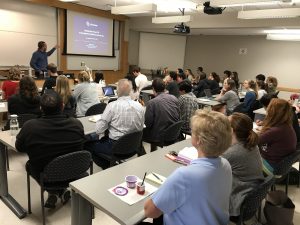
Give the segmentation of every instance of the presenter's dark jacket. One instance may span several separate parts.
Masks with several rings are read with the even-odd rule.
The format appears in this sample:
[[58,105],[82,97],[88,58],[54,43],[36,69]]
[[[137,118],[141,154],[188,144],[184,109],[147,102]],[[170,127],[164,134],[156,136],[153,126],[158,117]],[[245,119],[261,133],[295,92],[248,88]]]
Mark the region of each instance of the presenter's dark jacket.
[[84,131],[83,126],[80,121],[74,118],[70,118],[65,115],[60,114],[58,115],[43,116],[40,118],[31,120],[26,122],[23,126],[16,138],[16,149],[20,152],[24,152],[28,154],[31,165],[34,171],[39,174],[48,163],[55,158],[62,155],[72,152],[79,151],[83,149],[84,139]]
[[40,105],[40,98],[39,96],[32,98],[26,97],[19,94],[18,94],[11,96],[8,100],[8,112],[11,114],[18,114],[16,115],[23,114],[34,114],[39,115],[41,114]]
[[40,73],[41,72],[45,72],[47,71],[48,61],[48,56],[51,56],[52,54],[56,49],[57,48],[52,48],[51,50],[47,52],[43,52],[38,50],[33,53],[32,56],[30,63],[30,65],[35,71]]

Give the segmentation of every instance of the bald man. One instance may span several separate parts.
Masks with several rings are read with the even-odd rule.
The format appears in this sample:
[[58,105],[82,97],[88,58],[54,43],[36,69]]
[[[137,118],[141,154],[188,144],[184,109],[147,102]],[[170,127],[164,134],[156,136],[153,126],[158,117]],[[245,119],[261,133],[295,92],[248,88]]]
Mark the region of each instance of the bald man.
[[[91,142],[86,144],[86,149],[90,150],[96,155],[99,153],[104,154],[111,155],[111,150],[114,142],[124,135],[127,134],[143,130],[144,122],[144,116],[145,110],[143,106],[136,101],[133,101],[130,96],[132,90],[132,86],[131,82],[126,79],[122,79],[118,81],[117,91],[118,93],[118,99],[108,104],[100,119],[96,122],[96,132],[99,136],[99,141],[95,142]],[[103,159],[103,164],[100,165],[104,169],[109,166],[109,162]],[[105,131],[108,130],[108,136],[105,136]]]

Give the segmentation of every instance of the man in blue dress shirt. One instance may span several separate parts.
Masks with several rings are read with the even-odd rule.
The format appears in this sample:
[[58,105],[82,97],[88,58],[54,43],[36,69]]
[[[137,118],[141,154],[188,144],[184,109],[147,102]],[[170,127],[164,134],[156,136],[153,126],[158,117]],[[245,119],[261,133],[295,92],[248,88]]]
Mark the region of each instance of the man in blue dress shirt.
[[47,72],[48,60],[48,56],[51,56],[52,54],[59,46],[57,45],[47,52],[47,44],[43,41],[39,41],[38,44],[38,49],[32,55],[31,62],[30,60],[30,65],[35,71],[35,75],[39,78],[43,78],[43,73],[46,72]]

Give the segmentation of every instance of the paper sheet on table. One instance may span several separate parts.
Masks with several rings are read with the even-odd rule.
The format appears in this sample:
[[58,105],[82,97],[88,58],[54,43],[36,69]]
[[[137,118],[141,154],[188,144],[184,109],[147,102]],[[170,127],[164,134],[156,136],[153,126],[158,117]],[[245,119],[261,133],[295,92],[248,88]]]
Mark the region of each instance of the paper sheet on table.
[[163,181],[161,181],[155,177],[152,173],[149,173],[146,177],[146,179],[151,181],[155,183],[160,185],[164,183],[167,178],[157,173],[154,174],[156,175]]
[[209,99],[199,98],[199,101],[208,102],[212,101]]
[[95,123],[101,118],[101,115],[93,115],[95,116],[91,116],[88,120]]
[[190,160],[190,161],[198,158],[198,152],[196,148],[194,147],[185,147],[185,148],[180,151],[179,150],[178,157],[180,158],[187,159],[185,160]]
[[[146,194],[142,195],[137,194],[137,190],[136,188],[132,189],[131,188],[127,188],[126,182],[125,182],[108,189],[109,192],[123,201],[129,205],[132,205],[140,201],[156,191],[159,188],[157,188],[150,184],[146,182],[144,182],[145,186],[145,193]],[[122,187],[127,189],[128,191],[128,193],[126,195],[122,196],[116,195],[113,190],[117,187]],[[141,179],[138,179],[138,182],[141,182]]]
[[0,107],[5,107],[5,103],[0,103]]

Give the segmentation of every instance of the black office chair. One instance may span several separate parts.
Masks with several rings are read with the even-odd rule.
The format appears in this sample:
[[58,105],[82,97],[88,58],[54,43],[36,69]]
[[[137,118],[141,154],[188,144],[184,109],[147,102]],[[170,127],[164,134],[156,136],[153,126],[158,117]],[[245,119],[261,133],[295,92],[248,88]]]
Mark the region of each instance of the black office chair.
[[[41,199],[42,215],[43,225],[47,224],[45,220],[44,197],[44,191],[48,191],[60,189],[65,189],[69,187],[69,183],[89,175],[86,170],[90,169],[90,174],[94,173],[93,172],[93,163],[92,158],[90,152],[86,151],[77,151],[60,156],[52,160],[44,169],[40,176],[39,184],[41,189]],[[31,203],[30,182],[30,178],[31,174],[27,170],[27,180],[28,202],[28,213],[31,214]],[[26,168],[30,168],[30,160],[26,164]]]
[[[96,164],[104,169],[108,168],[121,163],[125,161],[127,159],[139,153],[143,132],[144,131],[138,131],[133,133],[127,134],[121,137],[113,144],[112,151],[112,155],[101,154],[97,153],[98,154],[93,153],[93,159]],[[109,162],[109,166],[103,165],[103,159]]]
[[[300,158],[300,150],[297,150],[297,151],[285,157],[281,162],[277,164],[275,169],[274,169],[273,173],[276,179],[276,176],[278,176],[281,178],[277,178],[276,181],[279,181],[286,177],[285,184],[285,193],[288,194],[289,177],[289,173],[294,163],[299,162]],[[274,184],[272,188],[274,190],[276,189],[275,184]],[[300,171],[299,173],[299,181],[300,179]],[[300,170],[300,166],[299,164],[299,168]],[[299,187],[299,184],[298,185]]]
[[274,183],[275,181],[274,176],[267,176],[264,181],[251,191],[247,193],[245,198],[241,206],[240,211],[240,215],[237,217],[232,217],[230,218],[231,222],[233,222],[238,225],[243,225],[245,220],[246,221],[254,217],[257,212],[258,212],[258,219],[260,222],[261,208],[261,204],[262,200],[266,197],[268,191]]
[[103,113],[107,105],[106,103],[99,103],[97,104],[96,104],[92,106],[86,111],[85,116],[90,116],[94,115],[101,114]]
[[179,121],[175,123],[174,123],[165,129],[165,130],[161,136],[161,138],[160,142],[150,142],[151,146],[151,152],[156,150],[158,146],[162,148],[165,146],[168,146],[177,142],[181,140],[180,139],[181,129],[184,122],[183,121]]

